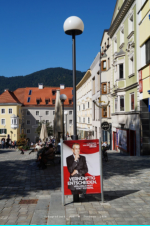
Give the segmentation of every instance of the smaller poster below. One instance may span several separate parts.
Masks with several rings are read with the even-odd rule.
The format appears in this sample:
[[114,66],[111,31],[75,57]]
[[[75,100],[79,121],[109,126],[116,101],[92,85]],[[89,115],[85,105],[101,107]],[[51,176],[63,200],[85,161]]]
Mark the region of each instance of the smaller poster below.
[[70,141],[64,141],[63,146],[63,159],[64,181],[64,195],[81,194],[81,193],[86,194],[101,193],[101,191],[100,186],[101,188],[100,179],[100,166],[99,145],[99,140],[72,140]]

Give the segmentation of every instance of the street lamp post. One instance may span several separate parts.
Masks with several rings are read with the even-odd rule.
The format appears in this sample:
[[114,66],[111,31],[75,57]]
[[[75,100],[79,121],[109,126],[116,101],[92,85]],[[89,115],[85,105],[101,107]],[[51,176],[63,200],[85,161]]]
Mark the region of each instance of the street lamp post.
[[64,113],[66,116],[66,140],[67,138],[67,118],[68,112],[66,110]]
[[[78,138],[77,133],[76,116],[76,54],[75,37],[77,35],[79,35],[83,33],[84,27],[83,21],[78,17],[74,16],[71,16],[65,20],[63,28],[64,28],[64,32],[68,35],[71,35],[72,37],[72,45],[73,63],[73,113],[74,111],[73,116],[73,140],[77,140]],[[77,194],[78,195],[73,195],[73,198],[74,202],[80,201],[79,200],[79,195]]]
[[73,63],[73,113],[74,111],[73,118],[73,122],[74,126],[73,131],[74,132],[73,136],[73,140],[77,140],[78,138],[77,134],[76,119],[76,54],[75,37],[77,35],[79,35],[83,33],[84,27],[83,21],[78,17],[74,16],[71,16],[65,20],[63,28],[64,28],[64,32],[68,35],[71,35],[72,37],[72,45]]
[[62,115],[63,129],[63,141],[65,137],[64,134],[64,103],[67,98],[68,97],[64,94],[61,94],[60,97],[60,99],[62,103],[62,108],[63,110]]

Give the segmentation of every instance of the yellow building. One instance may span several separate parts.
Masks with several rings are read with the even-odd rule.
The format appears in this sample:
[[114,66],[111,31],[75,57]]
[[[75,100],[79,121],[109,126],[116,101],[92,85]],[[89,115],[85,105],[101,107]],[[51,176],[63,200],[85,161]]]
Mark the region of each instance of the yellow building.
[[150,0],[138,0],[137,3],[138,23],[137,30],[138,28],[138,34],[139,40],[138,38],[139,46],[137,56],[138,57],[137,61],[139,76],[139,87],[140,97],[141,127],[141,154],[146,155],[150,154]]
[[3,137],[5,140],[9,137],[12,141],[18,140],[21,132],[21,118],[22,120],[21,113],[21,107],[22,105],[16,97],[13,92],[9,91],[10,90],[5,90],[0,96],[0,143]]

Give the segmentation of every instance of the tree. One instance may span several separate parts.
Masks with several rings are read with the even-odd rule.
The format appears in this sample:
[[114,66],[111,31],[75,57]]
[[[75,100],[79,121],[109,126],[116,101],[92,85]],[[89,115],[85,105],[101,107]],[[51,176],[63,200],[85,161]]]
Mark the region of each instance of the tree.
[[48,136],[52,136],[53,134],[53,125],[52,127],[51,122],[45,122],[45,120],[41,120],[43,121],[39,122],[39,124],[35,132],[37,134],[40,136],[41,128],[43,123],[46,123],[46,125]]

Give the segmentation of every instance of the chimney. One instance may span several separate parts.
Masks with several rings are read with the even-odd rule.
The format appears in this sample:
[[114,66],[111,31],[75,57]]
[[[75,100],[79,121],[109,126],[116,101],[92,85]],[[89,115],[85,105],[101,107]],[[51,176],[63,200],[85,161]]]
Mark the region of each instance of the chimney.
[[39,89],[43,89],[43,83],[39,83],[38,86]]
[[65,89],[65,85],[64,84],[60,84],[60,89]]
[[8,91],[10,90],[7,88],[3,90],[5,91],[3,92]]

